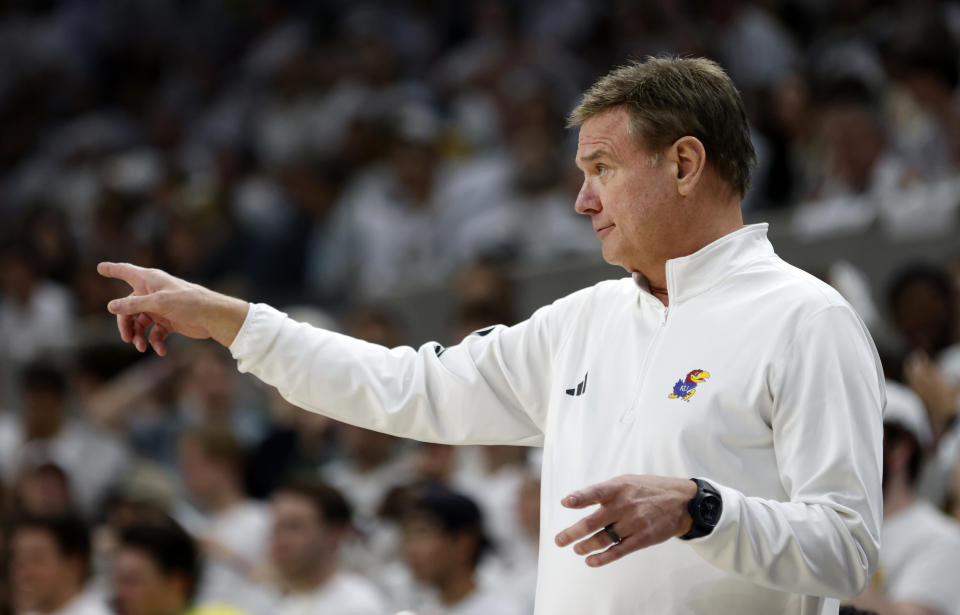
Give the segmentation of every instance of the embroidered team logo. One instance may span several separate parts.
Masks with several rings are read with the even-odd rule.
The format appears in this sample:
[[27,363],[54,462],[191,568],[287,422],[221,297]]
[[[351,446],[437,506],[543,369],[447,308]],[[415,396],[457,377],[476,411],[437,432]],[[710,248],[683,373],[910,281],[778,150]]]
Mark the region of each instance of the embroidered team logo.
[[695,393],[698,385],[710,378],[710,373],[704,370],[696,369],[687,374],[686,378],[676,382],[673,388],[673,391],[668,397],[672,399],[681,399],[685,401],[689,401]]

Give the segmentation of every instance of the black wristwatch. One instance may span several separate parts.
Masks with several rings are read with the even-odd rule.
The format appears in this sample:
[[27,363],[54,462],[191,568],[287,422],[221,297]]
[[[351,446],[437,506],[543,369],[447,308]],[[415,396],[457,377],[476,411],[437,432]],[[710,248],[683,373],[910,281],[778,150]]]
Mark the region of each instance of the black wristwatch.
[[685,534],[679,537],[683,540],[688,540],[709,535],[718,524],[722,511],[722,499],[719,492],[711,485],[704,480],[693,478],[692,481],[696,483],[698,488],[697,495],[690,500],[687,507],[693,521],[691,529]]

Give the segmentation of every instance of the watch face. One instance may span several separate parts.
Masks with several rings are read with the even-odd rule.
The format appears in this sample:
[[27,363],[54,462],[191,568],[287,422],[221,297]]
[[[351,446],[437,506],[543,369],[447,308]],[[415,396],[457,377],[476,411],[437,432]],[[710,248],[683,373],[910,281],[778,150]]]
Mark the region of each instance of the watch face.
[[700,511],[702,520],[709,526],[714,526],[718,523],[722,510],[722,506],[720,498],[711,494],[707,494],[702,500],[700,504]]

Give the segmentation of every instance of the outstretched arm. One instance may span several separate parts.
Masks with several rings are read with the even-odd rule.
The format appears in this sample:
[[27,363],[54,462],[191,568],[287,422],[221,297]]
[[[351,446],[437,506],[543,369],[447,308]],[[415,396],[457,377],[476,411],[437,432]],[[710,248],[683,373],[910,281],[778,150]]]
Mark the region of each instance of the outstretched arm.
[[111,301],[108,309],[117,316],[121,337],[145,352],[148,343],[161,355],[166,354],[165,339],[172,332],[195,338],[213,338],[230,349],[241,372],[249,372],[274,387],[291,403],[350,424],[405,437],[435,442],[536,445],[542,443],[551,350],[546,324],[546,307],[525,322],[510,328],[499,326],[470,337],[457,346],[445,349],[432,342],[415,349],[407,347],[390,349],[300,323],[263,304],[252,305],[184,281],[156,269],[146,269],[127,264],[102,263],[97,269],[104,275],[125,280],[134,290],[128,297]]
[[202,286],[184,281],[158,269],[149,269],[126,263],[101,262],[96,269],[103,276],[122,280],[131,286],[132,292],[127,297],[113,300],[108,305],[108,310],[117,316],[118,329],[123,340],[134,345],[141,352],[145,352],[148,344],[162,357],[166,354],[166,339],[172,332],[198,339],[212,338],[224,346],[229,346],[241,328],[249,308],[248,302],[212,291]]

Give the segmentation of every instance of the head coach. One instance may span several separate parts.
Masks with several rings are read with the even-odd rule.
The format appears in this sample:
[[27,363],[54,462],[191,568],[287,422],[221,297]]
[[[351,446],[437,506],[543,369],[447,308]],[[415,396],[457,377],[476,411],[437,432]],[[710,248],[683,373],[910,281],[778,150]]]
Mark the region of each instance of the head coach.
[[839,600],[857,595],[876,567],[880,527],[883,382],[872,338],[850,306],[826,284],[778,259],[766,236],[766,224],[743,226],[740,207],[754,159],[743,103],[731,80],[715,63],[702,59],[652,58],[613,70],[592,86],[571,116],[570,125],[580,127],[576,163],[585,177],[574,208],[591,218],[606,260],[625,268],[632,276],[600,283],[555,301],[516,326],[484,328],[448,349],[434,343],[389,349],[298,323],[265,304],[249,304],[159,272],[128,264],[100,263],[99,273],[128,281],[134,292],[110,303],[124,341],[165,354],[169,333],[212,338],[229,347],[240,368],[275,386],[290,402],[355,425],[432,442],[544,446],[542,524],[536,610],[539,614],[837,614]]

